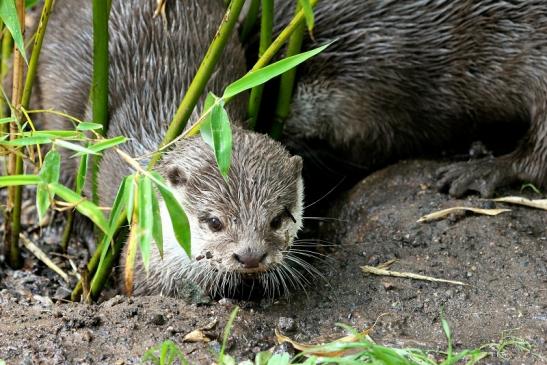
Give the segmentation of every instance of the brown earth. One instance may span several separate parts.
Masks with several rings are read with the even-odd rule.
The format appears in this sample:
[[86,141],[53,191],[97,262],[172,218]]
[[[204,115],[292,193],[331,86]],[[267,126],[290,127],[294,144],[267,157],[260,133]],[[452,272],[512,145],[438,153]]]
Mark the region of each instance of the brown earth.
[[[306,291],[294,291],[291,296],[273,301],[251,302],[223,300],[200,306],[190,305],[171,298],[155,297],[128,298],[117,296],[96,305],[53,303],[52,298],[63,296],[65,283],[29,256],[24,271],[11,271],[0,265],[0,358],[11,364],[136,364],[147,348],[166,339],[174,340],[193,363],[209,363],[214,361],[224,325],[235,303],[242,307],[234,325],[228,351],[240,360],[252,358],[256,352],[270,348],[274,343],[274,331],[276,327],[301,342],[342,336],[344,332],[335,323],[346,323],[359,330],[377,323],[370,337],[382,344],[444,350],[447,344],[440,325],[441,311],[450,323],[457,349],[470,348],[497,341],[508,334],[522,338],[534,346],[531,353],[510,350],[505,353],[506,359],[491,355],[484,363],[512,363],[539,364],[547,363],[547,212],[535,209],[495,204],[499,207],[509,207],[511,212],[492,217],[473,215],[452,215],[447,219],[425,224],[415,223],[420,216],[439,209],[460,205],[492,208],[492,203],[473,197],[456,201],[430,188],[437,162],[410,161],[389,167],[368,177],[338,199],[328,216],[335,219],[321,224],[321,238],[333,244],[325,261],[317,264],[323,273]],[[466,282],[466,286],[363,274],[361,265],[376,265],[390,259],[398,259],[391,269]],[[214,341],[207,343],[182,343],[185,334],[200,328]],[[69,271],[67,260],[61,257],[55,257]],[[78,263],[84,256],[73,253],[73,261]],[[522,195],[517,191],[504,191],[505,195]],[[46,251],[52,247],[45,242],[41,245]]]

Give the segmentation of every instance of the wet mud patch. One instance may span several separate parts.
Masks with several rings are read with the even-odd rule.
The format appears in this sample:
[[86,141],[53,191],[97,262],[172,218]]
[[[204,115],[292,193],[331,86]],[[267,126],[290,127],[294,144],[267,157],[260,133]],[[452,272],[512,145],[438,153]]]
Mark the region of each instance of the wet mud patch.
[[[432,189],[433,173],[440,163],[410,160],[387,168],[368,177],[342,196],[338,197],[328,216],[336,219],[323,222],[320,231],[322,239],[334,245],[321,250],[329,257],[318,265],[325,278],[315,278],[305,293],[301,291],[275,301],[239,302],[227,300],[199,306],[187,304],[173,298],[153,297],[128,298],[117,296],[96,305],[56,303],[51,299],[59,282],[46,275],[47,269],[13,272],[0,266],[0,355],[8,363],[46,363],[135,364],[148,348],[167,339],[175,341],[193,363],[211,363],[219,350],[223,328],[235,303],[242,307],[235,322],[227,351],[241,360],[253,358],[255,353],[273,347],[275,328],[299,341],[338,338],[346,333],[335,323],[344,323],[360,330],[377,323],[370,337],[382,344],[444,350],[447,344],[440,325],[441,310],[451,326],[456,347],[461,349],[475,347],[500,340],[506,333],[520,337],[534,346],[534,355],[512,350],[506,353],[509,363],[544,363],[547,356],[547,212],[535,209],[495,204],[496,207],[509,207],[512,211],[493,217],[465,214],[426,224],[415,222],[419,217],[436,210],[461,205],[492,208],[492,203],[472,197],[456,201]],[[364,274],[360,267],[364,265],[376,265],[391,259],[398,259],[391,269],[466,282],[469,286],[462,286]],[[185,343],[183,338],[194,329],[201,329],[211,342]],[[502,363],[506,360],[492,356],[485,363]],[[520,195],[519,191],[504,191],[503,195]]]

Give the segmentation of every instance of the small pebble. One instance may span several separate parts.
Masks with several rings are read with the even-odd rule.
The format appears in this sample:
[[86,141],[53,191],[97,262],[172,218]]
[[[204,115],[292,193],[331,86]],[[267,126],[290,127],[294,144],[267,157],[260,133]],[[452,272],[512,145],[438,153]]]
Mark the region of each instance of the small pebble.
[[278,328],[284,333],[290,332],[294,332],[297,328],[296,322],[293,318],[287,317],[280,317],[278,321]]

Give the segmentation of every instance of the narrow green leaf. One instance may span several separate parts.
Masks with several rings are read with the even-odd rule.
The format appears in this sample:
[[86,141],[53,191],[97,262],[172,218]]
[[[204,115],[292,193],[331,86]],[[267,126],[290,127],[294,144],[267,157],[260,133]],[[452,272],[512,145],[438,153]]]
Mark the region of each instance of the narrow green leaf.
[[314,16],[313,9],[311,5],[310,0],[299,0],[299,3],[303,10],[306,22],[307,27],[309,32],[313,32],[312,31],[314,27]]
[[27,9],[32,7],[37,4],[38,0],[25,0],[25,8],[27,8]]
[[36,192],[36,202],[38,217],[38,221],[41,223],[44,219],[51,202],[50,197],[48,190],[48,183],[42,183],[38,184]]
[[284,353],[280,354],[273,354],[273,355],[269,360],[267,364],[270,365],[289,365],[290,363],[290,355],[287,353]]
[[13,175],[9,176],[0,176],[0,188],[8,186],[29,185],[36,185],[41,183],[42,181],[41,177],[34,175]]
[[[99,142],[88,146],[88,149],[96,153],[100,152],[104,150],[115,146],[125,142],[127,141],[127,138],[123,136],[119,136],[108,139],[104,139]],[[75,155],[82,155],[79,153]]]
[[44,182],[51,183],[55,183],[59,181],[60,171],[60,162],[61,158],[59,152],[54,150],[50,150],[46,155],[41,169],[39,174]]
[[152,239],[153,219],[153,215],[151,197],[153,192],[152,189],[152,182],[147,176],[140,176],[138,187],[138,214],[139,234],[138,239],[143,263],[146,271],[149,268]]
[[152,235],[161,257],[163,258],[163,238],[162,225],[158,197],[153,189],[151,199],[152,204],[153,222],[153,228]]
[[58,183],[51,183],[49,187],[54,193],[67,202],[75,205],[75,209],[79,211],[83,215],[89,218],[99,229],[106,234],[108,234],[108,224],[103,213],[99,208],[99,207],[70,189]]
[[158,188],[166,206],[170,216],[171,222],[175,236],[178,242],[190,258],[191,255],[191,237],[189,221],[187,216],[179,202],[174,195],[169,187],[163,183],[161,178],[157,173],[153,173],[155,184]]
[[134,175],[129,175],[124,178],[121,183],[116,194],[109,217],[109,227],[110,227],[108,236],[110,241],[114,235],[117,229],[117,223],[126,206],[129,195],[129,191],[132,187]]
[[0,0],[0,17],[10,32],[15,43],[26,63],[28,63],[25,50],[23,36],[21,30],[21,28],[17,14],[17,11],[14,0]]
[[5,124],[17,121],[15,117],[7,117],[5,118],[0,118],[0,124]]
[[[205,143],[209,145],[214,149],[213,144],[213,140],[211,128],[211,123],[210,121],[212,116],[212,112],[211,110],[205,118],[200,129],[200,134]],[[219,98],[211,92],[209,92],[205,101],[202,114],[203,113],[209,110],[213,106],[215,102]]]
[[80,194],[83,190],[85,184],[87,173],[87,168],[89,161],[90,156],[88,153],[87,155],[81,156],[78,171],[76,178],[76,192]]
[[[61,147],[74,151],[81,153],[90,154],[96,154],[94,151],[86,147],[79,144],[74,143],[63,140],[58,139],[54,141],[54,144]],[[71,157],[78,155],[76,154]]]
[[6,141],[2,141],[1,144],[9,146],[22,146],[37,145],[50,143],[52,142],[52,138],[51,137],[43,136],[30,136],[32,137],[27,137],[17,138],[12,140]]
[[137,185],[135,179],[135,175],[133,174],[130,179],[128,183],[127,190],[128,198],[127,196],[126,208],[126,212],[127,220],[128,224],[131,224],[132,217],[133,215],[135,192]]
[[60,155],[58,151],[50,150],[46,155],[41,169],[39,175],[43,182],[37,186],[36,199],[37,210],[39,222],[43,221],[46,215],[48,209],[53,198],[48,189],[48,183],[56,183],[59,181],[60,169]]
[[85,136],[81,132],[69,130],[46,130],[44,131],[29,131],[21,133],[21,137],[43,136],[52,138],[75,139],[83,139]]
[[224,99],[230,98],[244,91],[264,83],[273,78],[280,75],[321,52],[328,47],[332,43],[329,43],[309,51],[305,52],[283,59],[265,67],[252,72],[250,72],[238,80],[232,83],[226,88],[222,97]]
[[91,122],[82,122],[77,125],[76,129],[80,131],[85,131],[92,130],[101,129],[104,127],[100,124]]

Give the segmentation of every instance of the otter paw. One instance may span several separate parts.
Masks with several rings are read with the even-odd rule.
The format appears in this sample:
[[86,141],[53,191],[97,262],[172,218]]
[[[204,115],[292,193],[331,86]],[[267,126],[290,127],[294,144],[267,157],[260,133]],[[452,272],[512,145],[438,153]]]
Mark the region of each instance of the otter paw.
[[455,163],[441,168],[437,170],[437,189],[442,192],[447,192],[452,196],[460,198],[470,192],[477,192],[484,198],[488,198],[493,196],[496,188],[509,184],[515,181],[517,177],[512,168],[511,164],[507,161],[501,159],[489,158],[479,160]]

